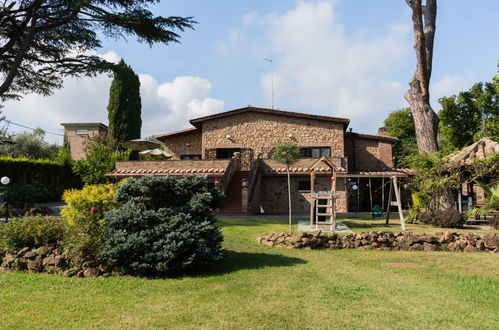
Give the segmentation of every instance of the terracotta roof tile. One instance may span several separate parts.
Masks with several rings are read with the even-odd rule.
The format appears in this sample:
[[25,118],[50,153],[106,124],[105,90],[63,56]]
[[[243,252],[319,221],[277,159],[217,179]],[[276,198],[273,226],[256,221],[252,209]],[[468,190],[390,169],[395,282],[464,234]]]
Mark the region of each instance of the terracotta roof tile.
[[449,161],[455,164],[463,165],[472,163],[476,159],[485,159],[489,158],[492,154],[499,153],[499,143],[492,140],[488,138],[483,138],[469,146],[466,147],[461,150],[450,155],[447,158]]

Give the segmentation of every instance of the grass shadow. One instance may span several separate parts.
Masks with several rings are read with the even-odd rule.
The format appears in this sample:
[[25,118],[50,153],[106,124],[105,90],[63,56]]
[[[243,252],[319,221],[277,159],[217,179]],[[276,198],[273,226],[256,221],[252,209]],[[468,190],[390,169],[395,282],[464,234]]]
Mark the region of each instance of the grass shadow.
[[299,264],[304,264],[308,261],[298,258],[285,256],[277,254],[253,253],[245,252],[227,251],[227,255],[224,260],[220,264],[207,267],[201,271],[191,274],[191,275],[200,277],[226,274],[247,269],[262,269],[270,267],[290,267]]
[[278,225],[287,223],[288,219],[272,218],[253,218],[249,219],[241,218],[230,218],[232,219],[224,218],[218,218],[216,224],[220,227],[242,226],[247,227],[252,227],[272,225]]

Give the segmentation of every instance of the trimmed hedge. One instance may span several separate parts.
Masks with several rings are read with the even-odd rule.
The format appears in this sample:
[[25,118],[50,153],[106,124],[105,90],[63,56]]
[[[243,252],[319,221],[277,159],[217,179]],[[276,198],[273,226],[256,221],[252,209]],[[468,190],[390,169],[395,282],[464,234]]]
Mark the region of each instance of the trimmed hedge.
[[9,200],[13,203],[30,203],[41,202],[60,201],[64,190],[72,188],[78,188],[82,186],[80,178],[72,172],[70,165],[63,165],[59,163],[47,160],[36,160],[24,158],[0,157],[0,177],[7,176],[11,179]]

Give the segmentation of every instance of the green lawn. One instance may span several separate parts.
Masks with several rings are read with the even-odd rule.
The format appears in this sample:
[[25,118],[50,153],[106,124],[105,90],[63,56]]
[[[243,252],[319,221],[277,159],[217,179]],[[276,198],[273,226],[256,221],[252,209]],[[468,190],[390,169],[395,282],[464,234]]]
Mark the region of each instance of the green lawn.
[[[269,219],[253,220],[221,220],[228,257],[223,264],[193,276],[171,279],[104,278],[86,279],[19,273],[0,273],[0,328],[149,328],[405,328],[462,328],[499,329],[499,257],[488,253],[412,252],[346,250],[332,251],[292,250],[258,245],[254,239],[263,232],[286,231],[286,220]],[[356,231],[385,229],[382,220],[375,221],[342,219]],[[387,267],[386,262],[417,262],[417,267]],[[394,224],[391,230],[399,230]]]

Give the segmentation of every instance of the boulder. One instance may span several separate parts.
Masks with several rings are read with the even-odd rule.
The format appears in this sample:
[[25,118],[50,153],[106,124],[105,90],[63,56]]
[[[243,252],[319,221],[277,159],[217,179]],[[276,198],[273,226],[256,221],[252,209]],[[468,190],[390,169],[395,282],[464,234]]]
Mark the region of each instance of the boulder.
[[422,244],[416,243],[414,244],[409,247],[409,251],[422,251],[424,250],[424,246]]
[[43,257],[47,256],[53,249],[53,247],[51,246],[43,246],[38,249],[38,254]]
[[313,231],[309,234],[313,237],[319,237],[321,233],[321,230],[314,230],[316,231]]
[[479,250],[474,246],[470,244],[466,246],[463,250],[463,252],[479,252]]
[[41,270],[42,268],[42,263],[40,259],[32,259],[27,261],[27,266],[28,270],[33,271],[37,271],[37,272]]
[[55,256],[52,254],[48,256],[44,258],[43,258],[42,262],[43,266],[51,265],[55,265]]
[[490,233],[492,234],[487,234],[482,237],[482,241],[483,241],[486,248],[492,250],[493,250],[498,247],[498,242],[499,238],[496,234]]
[[35,251],[31,250],[27,252],[26,252],[24,256],[25,258],[29,259],[33,259],[37,256],[36,255]]
[[31,249],[27,247],[25,247],[21,249],[17,252],[17,256],[19,257],[23,257],[25,253],[29,251]]
[[462,249],[459,244],[456,243],[458,242],[452,242],[447,245],[447,249],[448,251],[457,252],[461,252],[462,250]]
[[64,256],[60,255],[56,255],[54,259],[54,264],[55,266],[60,268],[64,267],[64,266],[66,262],[66,258]]
[[425,242],[423,245],[423,250],[426,251],[437,251],[439,250],[439,246],[438,245]]
[[407,243],[410,245],[418,244],[418,243],[422,242],[421,238],[419,236],[413,235],[411,235],[407,237]]

